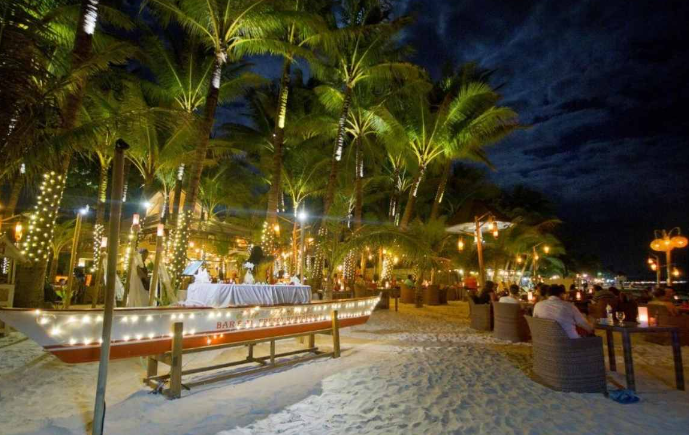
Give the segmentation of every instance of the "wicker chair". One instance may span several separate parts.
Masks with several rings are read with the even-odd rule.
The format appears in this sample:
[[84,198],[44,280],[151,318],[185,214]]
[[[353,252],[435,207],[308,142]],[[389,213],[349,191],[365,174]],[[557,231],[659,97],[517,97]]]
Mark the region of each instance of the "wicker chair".
[[603,346],[603,341],[601,337],[585,337],[571,340],[557,322],[546,319],[525,316],[530,329],[533,341],[533,370],[535,378],[546,386],[559,391],[586,393],[600,392],[607,395],[606,379]]
[[490,331],[493,329],[492,314],[492,304],[476,304],[472,298],[469,298],[470,316],[470,328],[481,331]]
[[[689,316],[671,316],[669,312],[665,306],[654,304],[648,304],[648,315],[657,319],[658,326],[674,326],[679,328],[680,332],[679,331],[680,342],[683,347],[689,345]],[[646,341],[658,344],[667,345],[671,345],[671,337],[667,334],[644,334]]]
[[440,298],[440,290],[439,285],[429,285],[423,290],[423,294],[424,304],[429,305],[441,305]]
[[402,283],[400,287],[401,288],[400,293],[400,302],[403,303],[411,304],[415,303],[415,289],[412,287],[407,286],[406,284]]
[[494,336],[499,339],[514,342],[519,342],[528,341],[530,337],[529,328],[525,319],[520,304],[506,303],[493,303],[494,321]]

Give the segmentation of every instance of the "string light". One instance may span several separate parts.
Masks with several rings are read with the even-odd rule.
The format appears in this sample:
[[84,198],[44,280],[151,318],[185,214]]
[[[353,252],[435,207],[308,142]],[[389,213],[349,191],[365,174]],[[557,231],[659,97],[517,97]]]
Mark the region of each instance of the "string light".
[[24,243],[22,253],[31,261],[35,262],[48,260],[49,249],[54,235],[54,227],[57,216],[57,209],[61,200],[65,185],[65,178],[53,171],[43,174],[43,179],[39,187],[39,194],[37,197],[37,202],[31,215],[28,227],[28,234]]

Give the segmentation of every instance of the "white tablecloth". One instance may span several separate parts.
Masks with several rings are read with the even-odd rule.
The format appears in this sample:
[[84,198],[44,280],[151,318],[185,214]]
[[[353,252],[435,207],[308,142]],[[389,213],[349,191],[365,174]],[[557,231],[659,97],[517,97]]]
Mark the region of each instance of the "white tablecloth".
[[184,306],[198,306],[221,307],[244,305],[267,305],[290,304],[302,304],[309,303],[311,299],[311,286],[297,285],[221,284],[194,283],[189,286]]

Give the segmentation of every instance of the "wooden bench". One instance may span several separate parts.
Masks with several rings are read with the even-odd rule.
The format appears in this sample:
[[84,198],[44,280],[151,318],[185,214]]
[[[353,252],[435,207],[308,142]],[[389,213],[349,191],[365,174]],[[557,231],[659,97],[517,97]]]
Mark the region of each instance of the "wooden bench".
[[[171,350],[163,354],[147,358],[147,376],[142,381],[156,391],[162,392],[169,399],[177,399],[181,397],[182,388],[189,390],[194,387],[238,377],[248,376],[282,367],[296,364],[318,358],[325,357],[340,358],[339,322],[337,310],[331,312],[332,327],[311,332],[276,336],[239,342],[188,349],[183,349],[183,322],[173,323]],[[235,347],[247,347],[247,357],[243,359],[214,365],[183,370],[183,355],[215,350],[225,349]],[[308,336],[308,342],[306,348],[276,354],[276,341],[302,337]],[[239,371],[221,372],[214,376],[183,383],[181,378],[184,376],[239,366],[247,364],[258,364],[254,368]],[[321,351],[315,344],[315,334],[323,334],[332,335],[333,343],[333,349],[329,352]],[[254,356],[254,348],[258,343],[270,343],[270,355],[260,356]],[[168,374],[158,375],[158,366],[159,362],[171,366]],[[278,358],[302,354],[306,353],[310,354],[283,361],[277,361]]]

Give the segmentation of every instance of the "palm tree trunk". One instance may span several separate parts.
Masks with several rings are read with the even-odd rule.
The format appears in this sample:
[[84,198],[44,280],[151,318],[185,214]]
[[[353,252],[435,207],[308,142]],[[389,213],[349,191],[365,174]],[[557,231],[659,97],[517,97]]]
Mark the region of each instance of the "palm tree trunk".
[[210,78],[211,82],[206,99],[202,123],[201,138],[197,145],[194,155],[183,209],[184,219],[179,221],[182,225],[175,236],[175,243],[171,274],[175,285],[186,264],[186,257],[190,226],[199,191],[202,172],[214,123],[214,117],[218,102],[223,62],[222,58],[216,57],[214,68],[214,72]]
[[[345,127],[351,102],[352,94],[352,88],[347,85],[344,92],[344,98],[342,110],[338,123],[338,129],[332,157],[329,177],[324,198],[324,207],[319,234],[323,239],[326,234],[325,225],[329,211],[333,203],[337,180],[337,176],[346,132]],[[317,289],[321,287],[322,274],[324,263],[324,259],[325,239],[318,244],[316,251],[315,260],[311,276],[313,286]]]
[[440,210],[440,205],[444,196],[447,184],[451,171],[452,161],[449,159],[447,159],[443,171],[442,177],[438,186],[429,220],[434,220],[438,218]]
[[96,209],[96,213],[95,224],[103,226],[104,222],[105,210],[107,198],[108,175],[109,163],[106,165],[101,165],[99,174],[98,195]]
[[405,207],[405,211],[400,224],[400,228],[403,230],[406,230],[413,216],[418,190],[421,183],[425,174],[425,165],[421,165],[419,168],[419,172],[414,181],[411,187],[407,203]]
[[50,265],[50,269],[49,274],[48,283],[52,284],[55,282],[55,278],[57,274],[58,265],[59,257],[59,253],[53,255]]
[[333,154],[331,160],[331,167],[324,199],[323,222],[324,222],[334,199],[334,195],[337,182],[337,176],[339,167],[339,163],[342,153],[346,131],[344,130],[350,107],[352,94],[352,88],[346,86],[344,93],[344,99],[341,114],[338,123],[338,129]]
[[19,198],[22,190],[24,186],[24,177],[22,174],[18,173],[14,180],[13,180],[11,189],[4,212],[4,217],[8,218],[14,215]]
[[390,199],[389,210],[389,218],[390,222],[394,223],[396,216],[398,212],[399,202],[401,194],[400,189],[400,169],[398,166],[394,171],[393,175],[394,191]]
[[274,129],[273,140],[273,154],[271,184],[268,199],[266,219],[270,227],[277,222],[278,203],[281,190],[282,160],[286,116],[290,82],[291,63],[291,59],[285,58],[280,85],[280,91],[278,100],[279,110],[277,121]]
[[[181,200],[182,189],[183,183],[183,176],[180,178],[179,175],[175,184],[173,203],[172,209],[171,218],[172,225],[176,226],[178,217]],[[180,172],[183,170],[181,167]]]
[[354,232],[360,229],[362,225],[363,203],[363,157],[362,140],[360,136],[356,139],[356,157],[355,168],[356,172],[355,177],[355,198],[354,221]]

